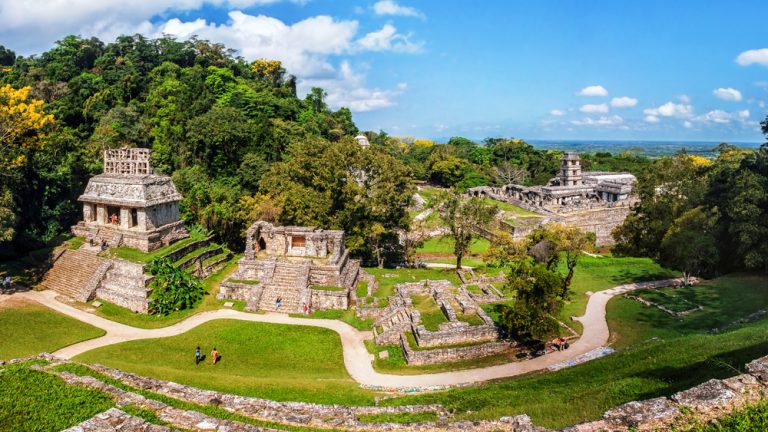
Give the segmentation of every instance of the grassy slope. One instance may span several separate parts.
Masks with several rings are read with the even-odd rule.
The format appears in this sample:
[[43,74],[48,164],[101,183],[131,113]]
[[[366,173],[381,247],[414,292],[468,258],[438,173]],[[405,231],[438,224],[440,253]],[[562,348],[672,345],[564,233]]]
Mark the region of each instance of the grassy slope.
[[[332,331],[319,328],[243,322],[230,320],[217,320],[197,327],[181,335],[159,339],[135,341],[109,346],[85,353],[77,357],[79,361],[102,364],[142,375],[160,378],[195,386],[238,394],[262,397],[280,401],[295,400],[323,403],[372,404],[373,393],[359,389],[344,367],[341,345],[338,335]],[[223,356],[220,364],[212,365],[209,360],[196,366],[194,362],[194,350],[198,344],[206,354],[215,346]]]
[[742,317],[768,307],[768,277],[754,275],[729,275],[689,288],[679,288],[673,292],[690,302],[704,307],[704,311],[694,313],[682,319],[671,316],[655,308],[647,307],[636,301],[617,296],[609,302],[607,309],[607,317],[612,333],[612,341],[615,347],[625,347],[644,342],[653,338],[667,339],[699,333],[707,333],[717,328],[721,328]]
[[59,431],[75,425],[114,405],[108,396],[95,390],[66,385],[62,380],[47,373],[31,370],[20,365],[9,367],[3,371],[0,383],[0,431]]
[[[648,258],[615,257],[607,256],[595,257],[581,256],[577,265],[571,286],[572,295],[570,300],[565,305],[560,315],[560,319],[581,333],[581,323],[571,321],[569,317],[583,315],[588,299],[587,292],[594,292],[633,282],[669,278],[679,276],[677,273],[664,268],[654,261]],[[561,270],[565,275],[565,265],[561,262]]]
[[[453,255],[455,242],[453,238],[454,237],[447,236],[443,237],[434,237],[427,240],[424,243],[417,251],[417,255],[422,254],[446,254]],[[490,246],[490,242],[484,238],[476,238],[471,242],[469,253],[476,255],[486,251]]]
[[205,294],[202,300],[197,303],[193,308],[181,311],[174,312],[164,316],[151,315],[136,313],[122,307],[106,302],[102,301],[102,305],[96,310],[96,314],[102,317],[131,326],[141,328],[158,328],[170,326],[181,321],[186,318],[197,313],[222,308],[224,301],[216,299],[220,283],[232,272],[237,268],[237,262],[240,256],[236,254],[219,272],[215,273],[204,280]]
[[[515,379],[508,379],[481,386],[385,401],[389,404],[440,403],[456,411],[460,417],[469,419],[492,418],[504,415],[529,414],[538,425],[555,428],[600,417],[605,410],[625,402],[670,394],[693,386],[713,377],[721,378],[733,375],[747,362],[768,353],[768,320],[763,320],[720,334],[701,334],[714,323],[730,322],[760,307],[751,300],[762,296],[762,303],[766,303],[767,278],[732,276],[717,281],[712,284],[720,294],[715,307],[682,319],[670,330],[664,326],[672,325],[663,316],[655,320],[647,319],[648,327],[643,331],[643,314],[650,309],[630,310],[617,310],[613,304],[609,308],[609,321],[618,334],[618,340],[636,344],[622,349],[616,354],[578,366],[552,373],[538,373]],[[637,329],[632,323],[639,320],[641,324]],[[626,302],[621,298],[611,303]]]
[[69,345],[85,340],[102,336],[104,331],[51,310],[37,303],[12,299],[0,304],[0,359],[7,359],[18,358],[45,352],[52,352]]

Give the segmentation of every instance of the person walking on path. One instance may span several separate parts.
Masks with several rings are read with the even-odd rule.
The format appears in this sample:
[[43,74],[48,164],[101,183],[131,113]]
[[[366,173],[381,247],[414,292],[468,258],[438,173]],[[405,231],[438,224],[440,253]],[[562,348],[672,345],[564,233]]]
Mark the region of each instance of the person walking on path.
[[201,350],[199,346],[197,346],[195,352],[195,364],[198,365],[200,361],[201,357]]
[[212,360],[212,364],[216,364],[219,358],[219,353],[215,347],[214,347],[211,353]]

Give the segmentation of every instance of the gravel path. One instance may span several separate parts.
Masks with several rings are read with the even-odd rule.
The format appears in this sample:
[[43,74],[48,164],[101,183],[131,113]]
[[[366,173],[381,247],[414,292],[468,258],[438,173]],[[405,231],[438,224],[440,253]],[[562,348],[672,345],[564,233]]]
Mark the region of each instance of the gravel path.
[[53,354],[67,359],[96,348],[132,340],[166,337],[178,335],[208,321],[219,319],[233,319],[246,321],[321,327],[336,331],[341,338],[345,366],[351,377],[360,384],[390,388],[414,388],[453,385],[478,382],[519,375],[544,369],[550,366],[570,359],[605,345],[609,338],[609,330],[605,319],[606,305],[609,299],[616,295],[642,288],[671,285],[675,279],[645,282],[622,285],[590,295],[584,316],[573,318],[583,324],[583,335],[567,350],[548,354],[534,359],[495,366],[442,373],[414,375],[389,375],[376,372],[372,366],[373,357],[365,348],[364,341],[372,338],[372,333],[360,331],[338,320],[296,318],[276,313],[256,314],[224,309],[199,313],[172,326],[156,329],[140,329],[114,322],[76,308],[55,299],[57,293],[50,291],[17,293],[13,295],[33,300],[59,312],[107,331],[106,335],[69,346],[58,351]]

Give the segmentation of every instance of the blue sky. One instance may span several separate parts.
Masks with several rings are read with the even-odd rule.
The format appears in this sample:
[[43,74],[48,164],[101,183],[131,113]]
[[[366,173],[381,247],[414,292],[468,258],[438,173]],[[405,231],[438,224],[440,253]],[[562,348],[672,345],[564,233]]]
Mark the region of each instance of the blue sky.
[[350,106],[360,128],[425,138],[511,136],[532,139],[597,139],[762,141],[759,124],[768,112],[768,1],[652,1],[634,2],[600,1],[457,1],[373,0],[369,2],[252,0],[57,1],[41,9],[39,0],[0,0],[0,43],[26,55],[42,52],[66,34],[95,35],[109,41],[121,33],[141,33],[152,37],[166,32],[183,39],[192,35],[223,42],[250,60],[262,57],[280,59],[298,79],[301,93],[316,85],[326,88],[331,106]]

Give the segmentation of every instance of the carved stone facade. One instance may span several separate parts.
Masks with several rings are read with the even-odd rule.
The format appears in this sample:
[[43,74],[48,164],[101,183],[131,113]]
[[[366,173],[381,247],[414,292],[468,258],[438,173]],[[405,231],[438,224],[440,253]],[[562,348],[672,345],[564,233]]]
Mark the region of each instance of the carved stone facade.
[[91,178],[83,194],[77,199],[83,203],[83,220],[71,228],[74,234],[85,237],[91,243],[116,247],[124,244],[148,252],[187,235],[179,216],[178,202],[182,199],[170,177],[154,174],[150,161],[151,153],[150,149],[130,148],[105,150],[104,159],[104,173]]
[[[559,173],[544,186],[525,186],[517,184],[510,184],[500,187],[479,187],[469,189],[468,196],[483,196],[517,205],[528,210],[539,213],[543,216],[537,223],[553,222],[580,227],[584,231],[596,233],[598,246],[613,244],[611,230],[622,223],[635,199],[632,193],[632,187],[636,180],[631,173],[598,172],[582,172],[578,154],[569,152],[563,156]],[[502,228],[512,233],[514,237],[523,237],[533,228],[522,223],[516,225],[502,224]]]
[[294,313],[303,311],[305,306],[310,309],[347,309],[359,276],[359,261],[349,259],[349,252],[344,248],[344,231],[315,229],[311,227],[277,226],[267,222],[259,221],[249,227],[246,233],[245,257],[238,262],[238,270],[226,281],[221,284],[220,297],[247,301],[248,309],[274,310]]

